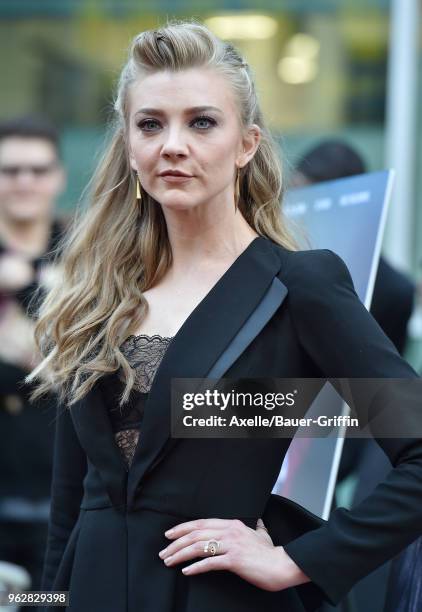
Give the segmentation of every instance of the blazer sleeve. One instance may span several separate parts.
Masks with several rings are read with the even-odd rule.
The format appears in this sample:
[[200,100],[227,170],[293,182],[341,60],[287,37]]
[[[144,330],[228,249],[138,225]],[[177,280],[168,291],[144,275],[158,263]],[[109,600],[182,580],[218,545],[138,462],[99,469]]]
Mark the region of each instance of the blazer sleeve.
[[83,482],[87,469],[87,461],[86,454],[80,444],[74,428],[70,412],[68,408],[58,404],[55,425],[54,452],[51,492],[51,501],[47,543],[41,583],[41,590],[48,591],[52,589],[57,571],[70,535],[79,515],[80,505],[83,495]]
[[[375,437],[376,441],[389,458],[393,468],[383,482],[365,499],[350,510],[341,507],[335,510],[323,525],[296,538],[284,546],[287,553],[310,579],[322,590],[330,603],[336,606],[356,583],[402,550],[422,533],[422,438],[381,438]],[[320,371],[322,376],[344,378],[418,378],[417,374],[401,357],[357,296],[348,270],[342,259],[328,249],[291,253],[291,263],[285,272],[285,281],[289,291],[288,302],[293,323],[300,343]],[[404,402],[397,402],[394,408],[398,412],[405,410]]]

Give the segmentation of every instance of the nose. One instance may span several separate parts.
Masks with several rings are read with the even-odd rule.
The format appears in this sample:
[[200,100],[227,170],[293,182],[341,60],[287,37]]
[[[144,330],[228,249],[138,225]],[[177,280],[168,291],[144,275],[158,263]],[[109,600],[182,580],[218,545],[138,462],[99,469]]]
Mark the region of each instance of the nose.
[[162,148],[162,155],[166,157],[185,157],[188,153],[188,149],[186,140],[186,136],[181,128],[175,126],[169,129],[163,143]]
[[16,181],[16,186],[26,188],[24,187],[32,186],[34,181],[34,175],[31,170],[25,169],[21,169],[21,170],[16,177],[15,181]]

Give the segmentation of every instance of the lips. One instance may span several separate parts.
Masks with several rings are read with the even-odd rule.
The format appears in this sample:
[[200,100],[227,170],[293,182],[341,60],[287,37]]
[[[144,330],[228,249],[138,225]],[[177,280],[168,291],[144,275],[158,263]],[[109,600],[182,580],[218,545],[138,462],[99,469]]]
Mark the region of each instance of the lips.
[[174,170],[167,170],[169,171],[164,171],[158,176],[175,176],[189,178],[193,175],[191,175],[187,174],[180,171]]
[[165,174],[158,177],[164,182],[170,184],[184,184],[189,182],[193,177],[188,175],[179,175],[169,174]]

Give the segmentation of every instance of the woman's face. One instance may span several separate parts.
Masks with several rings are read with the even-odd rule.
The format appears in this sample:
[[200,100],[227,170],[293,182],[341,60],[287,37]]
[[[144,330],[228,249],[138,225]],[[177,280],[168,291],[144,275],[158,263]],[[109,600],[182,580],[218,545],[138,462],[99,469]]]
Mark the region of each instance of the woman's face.
[[[259,144],[260,131],[258,126],[252,126],[246,136],[242,136],[235,100],[229,84],[223,76],[212,70],[203,68],[194,68],[177,72],[163,71],[141,78],[130,88],[129,151],[132,168],[137,172],[143,188],[166,209],[185,210],[207,204],[218,206],[223,201],[232,206],[236,165],[243,167],[253,156]],[[162,176],[161,173],[169,170],[178,171],[188,175],[180,178]]]

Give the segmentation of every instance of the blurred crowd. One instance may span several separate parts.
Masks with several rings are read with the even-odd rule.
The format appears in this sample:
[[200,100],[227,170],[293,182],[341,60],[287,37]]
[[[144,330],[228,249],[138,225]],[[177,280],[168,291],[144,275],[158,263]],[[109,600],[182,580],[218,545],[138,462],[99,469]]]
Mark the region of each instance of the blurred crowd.
[[0,456],[0,559],[2,563],[0,577],[7,582],[8,570],[13,571],[13,566],[6,566],[5,562],[24,568],[23,581],[34,590],[39,589],[47,531],[51,477],[55,405],[54,398],[45,398],[34,403],[29,402],[30,387],[23,382],[25,375],[35,367],[39,360],[33,334],[37,305],[45,290],[54,280],[57,269],[53,262],[61,235],[65,231],[67,220],[58,218],[56,207],[57,199],[66,186],[66,173],[63,166],[57,130],[45,118],[28,116],[0,123],[0,429],[1,433]]

